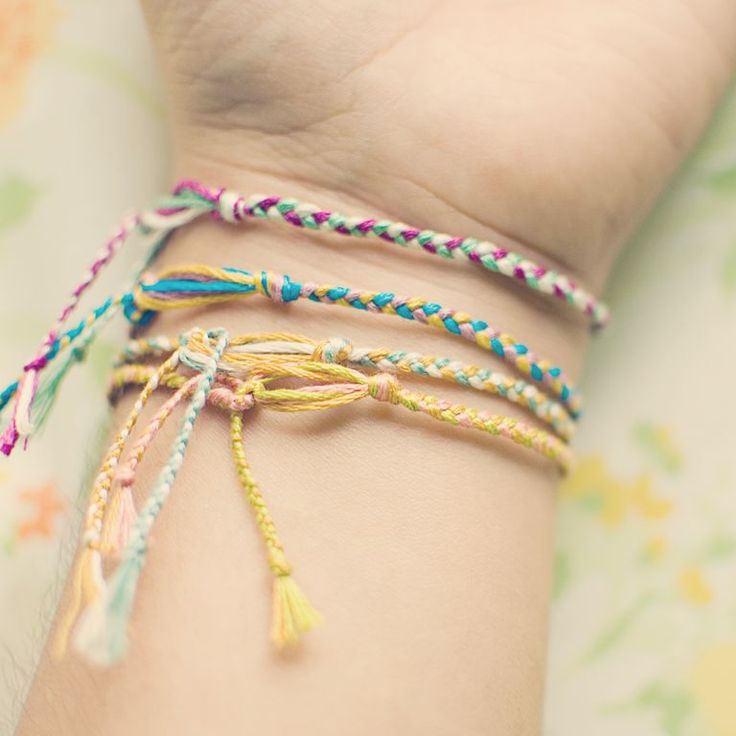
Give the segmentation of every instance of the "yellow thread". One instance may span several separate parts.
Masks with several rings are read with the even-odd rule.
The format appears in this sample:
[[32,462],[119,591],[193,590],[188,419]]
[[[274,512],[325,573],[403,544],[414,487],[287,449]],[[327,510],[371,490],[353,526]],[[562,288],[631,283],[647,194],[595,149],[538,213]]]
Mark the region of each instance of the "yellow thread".
[[54,657],[60,659],[66,654],[71,632],[81,609],[83,595],[82,590],[82,583],[83,571],[88,562],[86,558],[90,553],[90,549],[85,546],[80,552],[75,563],[71,579],[70,601],[60,619],[53,641],[52,652]]
[[[102,543],[100,531],[102,527],[113,480],[114,472],[127,440],[145,404],[159,384],[162,377],[172,372],[178,363],[178,351],[166,360],[145,379],[145,385],[127,418],[104,457],[90,493],[90,501],[84,524],[85,539],[84,546],[79,555],[73,576],[71,601],[61,620],[55,648],[59,652],[63,653],[67,647],[70,633],[79,614],[82,603],[89,607],[101,593],[95,577],[95,569],[100,564],[100,557],[103,551],[108,551]],[[134,372],[140,379],[146,371],[138,370]]]
[[[242,414],[234,410],[231,414],[231,444],[237,475],[255,515],[256,523],[267,548],[269,566],[274,576],[273,591],[272,638],[277,647],[282,648],[297,644],[300,634],[308,632],[322,621],[321,616],[312,606],[291,575],[292,568],[284,553],[283,547],[261,492],[253,476],[245,455],[242,438],[243,432]],[[242,398],[253,386],[246,383],[235,394]],[[256,386],[256,390],[265,391]]]
[[[380,374],[370,377],[342,365],[309,361],[301,363],[288,363],[279,356],[254,356],[250,357],[250,380],[244,383],[232,377],[225,378],[218,373],[217,383],[227,380],[231,389],[245,386],[256,402],[280,412],[293,412],[321,410],[348,404],[368,396],[379,398],[381,384],[389,374]],[[517,444],[531,449],[558,464],[564,472],[572,465],[572,455],[565,443],[547,432],[524,424],[510,417],[488,414],[466,406],[453,404],[428,394],[411,393],[401,388],[397,382],[389,387],[385,399],[414,412],[424,413],[439,421],[458,426],[469,427],[495,436],[504,435]],[[143,366],[136,366],[132,371],[116,370],[113,376],[113,385],[119,389],[129,383],[142,383],[149,374]],[[300,388],[269,388],[270,383],[284,377],[305,379],[313,384]],[[171,388],[180,385],[177,379],[162,375],[161,385]]]

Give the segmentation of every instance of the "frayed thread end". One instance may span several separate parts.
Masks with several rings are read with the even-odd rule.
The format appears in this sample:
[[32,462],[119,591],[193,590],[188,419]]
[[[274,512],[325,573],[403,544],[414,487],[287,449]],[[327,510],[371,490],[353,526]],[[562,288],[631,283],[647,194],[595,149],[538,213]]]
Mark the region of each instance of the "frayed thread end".
[[0,452],[7,456],[11,454],[18,441],[19,435],[17,430],[14,416],[11,416],[8,424],[0,437]]
[[275,645],[280,650],[294,647],[299,641],[301,635],[309,631],[322,623],[322,617],[314,608],[294,579],[289,575],[278,575],[274,580],[273,595],[273,607],[272,638]]
[[128,646],[127,630],[142,565],[141,555],[135,555],[124,559],[110,579],[104,593],[82,613],[72,639],[73,649],[90,663],[103,667],[108,667],[118,662],[124,657]]
[[108,510],[102,536],[102,547],[104,551],[118,559],[121,553],[127,546],[133,526],[137,518],[137,513],[131,488],[127,484],[121,486],[113,495]]

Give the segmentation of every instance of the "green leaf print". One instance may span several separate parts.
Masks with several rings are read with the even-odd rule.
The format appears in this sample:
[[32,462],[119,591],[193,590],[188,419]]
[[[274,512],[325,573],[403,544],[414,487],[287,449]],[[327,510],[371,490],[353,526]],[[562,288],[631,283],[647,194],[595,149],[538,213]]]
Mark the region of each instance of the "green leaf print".
[[727,294],[736,294],[736,245],[732,245],[729,249],[723,262],[721,273],[721,278],[723,287]]
[[39,190],[33,183],[22,177],[14,175],[0,179],[0,232],[15,225],[25,219],[32,210],[38,195]]
[[736,166],[730,167],[717,172],[710,177],[710,182],[714,189],[726,192],[731,192],[736,191]]

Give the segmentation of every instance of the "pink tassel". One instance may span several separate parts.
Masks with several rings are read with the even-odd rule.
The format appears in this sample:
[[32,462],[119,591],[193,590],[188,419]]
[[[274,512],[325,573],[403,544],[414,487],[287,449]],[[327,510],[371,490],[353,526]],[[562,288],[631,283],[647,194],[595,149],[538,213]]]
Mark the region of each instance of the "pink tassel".
[[127,546],[132,528],[138,516],[130,485],[125,485],[120,490],[120,504],[115,539],[118,549],[121,550]]
[[108,512],[102,542],[102,548],[117,558],[128,543],[132,528],[137,518],[137,514],[131,488],[131,483],[122,483],[113,496]]
[[0,438],[0,449],[7,457],[11,454],[21,436],[28,438],[33,432],[33,426],[31,414],[31,409],[39,384],[39,373],[47,364],[47,359],[43,354],[24,367],[24,373],[19,382],[10,421],[3,434]]

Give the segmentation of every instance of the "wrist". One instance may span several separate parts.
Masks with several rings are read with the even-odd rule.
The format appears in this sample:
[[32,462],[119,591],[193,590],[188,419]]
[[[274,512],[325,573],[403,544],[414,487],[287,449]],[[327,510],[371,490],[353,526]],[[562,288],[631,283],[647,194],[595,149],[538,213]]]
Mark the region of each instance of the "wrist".
[[[309,134],[281,135],[261,132],[178,125],[175,134],[175,180],[195,179],[213,187],[224,185],[246,196],[256,193],[293,197],[333,208],[347,215],[381,216],[423,228],[485,240],[514,251],[542,265],[566,274],[595,293],[601,292],[621,238],[600,235],[607,226],[601,208],[585,208],[559,190],[560,177],[540,182],[533,161],[520,160],[511,173],[490,162],[483,162],[483,178],[478,175],[479,162],[464,159],[429,161],[410,150],[405,161],[396,165],[398,151],[377,153],[375,160],[366,160],[366,153],[352,154],[355,147],[345,135],[336,134],[329,147]],[[618,218],[616,227],[627,228],[623,218]],[[534,189],[533,197],[526,189],[527,184]]]
[[[533,292],[515,278],[504,278],[462,258],[452,261],[375,239],[358,239],[246,216],[235,225],[203,219],[177,233],[158,267],[201,263],[213,266],[231,266],[251,272],[268,271],[290,277],[295,282],[345,287],[359,291],[390,292],[403,297],[428,298],[441,307],[466,313],[474,320],[486,321],[498,332],[509,333],[536,353],[575,374],[587,332],[587,321],[576,310],[552,297]],[[443,334],[400,319],[362,315],[353,310],[329,310],[308,302],[276,306],[260,298],[208,307],[205,317],[191,309],[159,317],[155,330],[177,331],[196,324],[202,327],[225,326],[234,334],[272,329],[301,332],[318,339],[339,335],[360,341],[360,345],[418,350],[430,354],[450,356],[469,363],[493,367],[495,357],[450,334]],[[348,205],[340,193],[277,181],[273,185],[261,175],[247,175],[256,184],[250,189],[238,183],[236,191],[246,196],[254,189],[319,202],[319,209],[336,209],[345,214],[368,215],[368,207],[360,202]],[[198,178],[213,186],[215,177],[226,184],[230,192],[223,197],[220,210],[227,219],[236,196],[232,180],[218,171],[212,178],[198,173]],[[504,247],[519,250],[519,245],[503,238]],[[389,213],[372,211],[370,217],[389,218]]]

